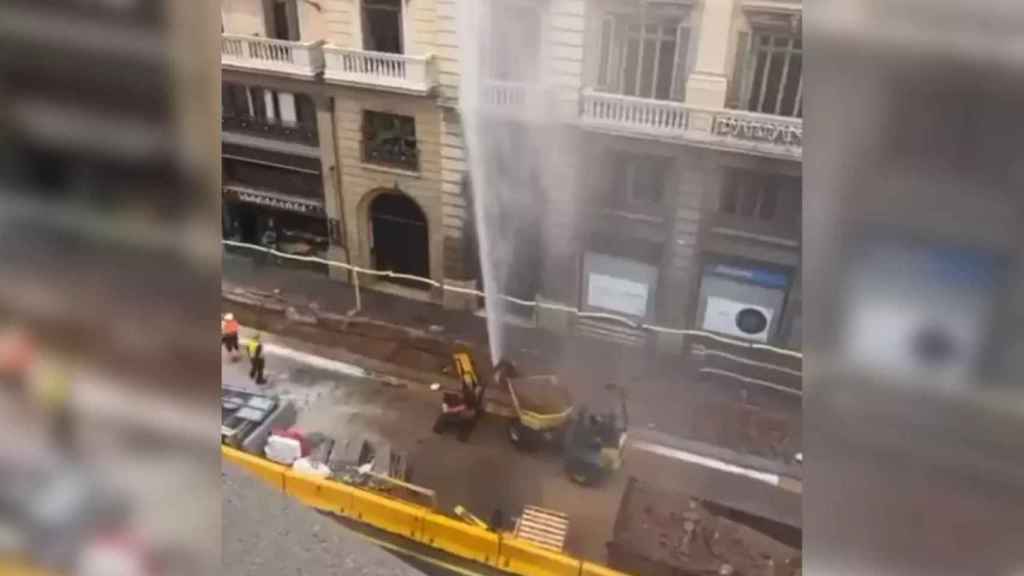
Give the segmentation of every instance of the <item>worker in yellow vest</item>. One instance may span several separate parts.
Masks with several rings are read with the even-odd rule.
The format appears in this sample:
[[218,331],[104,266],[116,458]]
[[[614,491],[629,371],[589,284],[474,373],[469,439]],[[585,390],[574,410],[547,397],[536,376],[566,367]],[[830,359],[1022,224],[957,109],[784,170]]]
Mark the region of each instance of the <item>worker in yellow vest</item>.
[[31,376],[31,386],[33,402],[41,411],[49,425],[54,438],[60,447],[70,453],[74,451],[74,426],[71,402],[71,378],[68,367],[54,357],[41,358]]
[[267,383],[264,374],[265,360],[263,354],[263,346],[261,342],[261,334],[257,333],[247,342],[247,351],[251,365],[249,376],[256,384],[261,385]]

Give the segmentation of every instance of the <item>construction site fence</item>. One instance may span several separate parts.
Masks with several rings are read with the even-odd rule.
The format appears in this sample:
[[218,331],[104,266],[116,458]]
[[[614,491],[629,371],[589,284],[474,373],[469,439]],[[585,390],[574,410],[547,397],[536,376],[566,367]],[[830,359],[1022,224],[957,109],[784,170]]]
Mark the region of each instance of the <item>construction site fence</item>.
[[294,471],[290,468],[226,446],[222,446],[222,457],[247,470],[270,486],[307,506],[346,518],[458,557],[505,572],[525,576],[626,576],[626,574],[598,564],[584,561],[559,552],[546,549],[527,541],[472,525],[429,508],[403,501],[347,484]]
[[[557,303],[522,299],[506,294],[497,294],[497,298],[529,308],[544,308],[573,314],[578,318],[589,318],[611,320],[633,328],[658,333],[703,337],[718,342],[738,347],[769,351],[793,358],[802,359],[803,355],[799,351],[763,344],[730,338],[701,330],[673,328],[635,321],[629,318],[611,313],[584,311],[577,308]],[[325,259],[320,257],[290,254],[262,246],[223,239],[222,244],[227,246],[261,252],[283,259],[313,263],[346,270],[353,274],[353,284],[359,301],[359,289],[358,274],[365,274],[371,276],[406,280],[431,286],[442,290],[487,299],[489,295],[480,290],[439,282],[429,278],[395,272],[362,268],[348,263]]]

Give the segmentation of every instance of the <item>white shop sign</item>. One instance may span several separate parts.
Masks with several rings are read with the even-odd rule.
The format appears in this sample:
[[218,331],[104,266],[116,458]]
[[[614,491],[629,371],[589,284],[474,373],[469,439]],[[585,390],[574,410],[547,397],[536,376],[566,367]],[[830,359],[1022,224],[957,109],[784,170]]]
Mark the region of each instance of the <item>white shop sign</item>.
[[589,276],[587,302],[590,306],[638,317],[642,317],[646,315],[649,288],[646,284],[612,276],[601,274],[591,273]]

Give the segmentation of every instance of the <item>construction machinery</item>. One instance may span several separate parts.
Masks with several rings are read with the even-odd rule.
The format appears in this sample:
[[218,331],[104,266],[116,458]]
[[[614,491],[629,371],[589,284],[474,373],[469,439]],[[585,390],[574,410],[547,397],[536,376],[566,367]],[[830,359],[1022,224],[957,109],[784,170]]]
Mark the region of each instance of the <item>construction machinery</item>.
[[500,361],[495,369],[495,381],[505,384],[512,400],[515,415],[508,427],[508,437],[512,444],[523,450],[533,450],[545,444],[558,443],[562,439],[565,427],[573,412],[572,398],[567,387],[561,384],[555,376],[535,376],[523,378],[512,364],[506,361]]
[[485,387],[480,382],[469,354],[465,352],[458,352],[453,355],[454,368],[460,383],[460,392],[445,392],[442,399],[441,412],[435,421],[433,428],[434,432],[440,434],[450,428],[455,428],[458,440],[465,442],[469,437],[482,412],[482,403]]
[[508,438],[518,449],[533,450],[546,444],[561,445],[568,475],[575,482],[586,485],[592,485],[621,466],[628,422],[624,390],[613,384],[605,385],[605,390],[616,397],[618,408],[603,412],[593,411],[586,406],[575,407],[568,388],[553,375],[520,377],[515,367],[506,361],[501,361],[495,369],[495,380],[506,384],[516,413],[508,428]]
[[605,412],[592,411],[587,406],[581,406],[570,420],[563,447],[566,470],[571,479],[580,484],[589,485],[598,481],[611,471],[617,470],[621,467],[628,426],[628,416],[624,390],[617,385],[609,384],[604,389],[618,401],[618,410],[611,408]]

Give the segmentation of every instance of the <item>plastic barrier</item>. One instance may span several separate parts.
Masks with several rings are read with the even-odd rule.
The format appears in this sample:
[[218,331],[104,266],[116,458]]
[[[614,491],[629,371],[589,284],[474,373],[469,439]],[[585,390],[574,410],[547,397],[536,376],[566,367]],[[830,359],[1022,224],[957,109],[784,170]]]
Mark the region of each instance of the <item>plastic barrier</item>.
[[243,452],[227,446],[222,445],[221,450],[224,458],[235,463],[252,472],[266,483],[281,491],[285,491],[284,476],[289,472],[288,468],[257,456]]
[[627,576],[620,572],[539,547],[529,542],[508,536],[500,537],[495,533],[434,512],[424,507],[404,502],[339,482],[303,474],[267,460],[226,446],[221,446],[224,458],[250,470],[264,481],[306,505],[321,510],[338,514],[466,559],[524,576]]
[[501,542],[497,567],[502,570],[525,576],[578,576],[581,572],[581,562],[569,556],[542,548],[524,540],[508,537],[504,537]]
[[382,530],[416,540],[421,539],[423,517],[428,512],[426,508],[402,502],[364,490],[352,489],[352,507],[343,515],[371,525]]
[[7,576],[58,576],[56,573],[47,571],[13,559],[0,559],[0,574]]
[[627,576],[626,574],[601,565],[583,561],[580,576]]
[[499,551],[499,537],[496,533],[470,525],[464,522],[434,513],[426,513],[423,518],[422,530],[420,541],[428,545],[455,555],[492,566],[497,566]]
[[285,475],[284,480],[285,492],[303,503],[316,509],[343,515],[347,515],[352,508],[353,493],[355,489],[342,483],[322,478],[307,475],[294,471],[288,471]]

